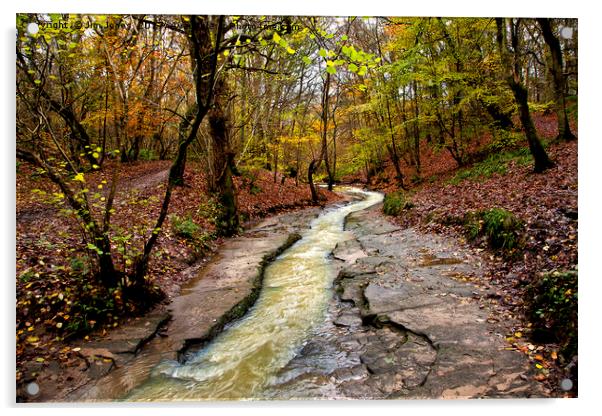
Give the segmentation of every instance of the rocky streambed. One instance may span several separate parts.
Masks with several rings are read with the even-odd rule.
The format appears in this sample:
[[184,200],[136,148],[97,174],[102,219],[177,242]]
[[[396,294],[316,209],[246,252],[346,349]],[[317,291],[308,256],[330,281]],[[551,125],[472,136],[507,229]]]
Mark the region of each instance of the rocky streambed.
[[487,321],[489,311],[479,305],[478,298],[488,295],[487,291],[468,282],[480,273],[480,259],[467,251],[460,249],[457,241],[445,237],[422,234],[413,229],[401,229],[385,220],[378,207],[351,214],[347,219],[345,228],[353,233],[351,238],[338,244],[332,255],[334,265],[339,270],[334,285],[335,294],[329,305],[328,318],[306,342],[297,355],[273,380],[265,397],[307,399],[318,398],[362,399],[406,398],[425,399],[429,398],[542,397],[546,395],[539,383],[533,381],[532,368],[521,353],[507,349],[504,339],[509,323],[491,323]]
[[477,285],[481,258],[462,248],[455,239],[400,228],[386,220],[372,194],[350,190],[354,202],[325,211],[313,209],[276,216],[261,223],[238,238],[230,240],[169,307],[167,312],[141,319],[139,328],[126,328],[111,335],[102,345],[85,345],[91,365],[106,363],[110,367],[58,400],[77,401],[115,400],[354,399],[544,397],[548,395],[535,380],[529,362],[520,352],[509,350],[504,339],[511,322],[490,322],[488,306],[478,300],[488,295],[487,290]]

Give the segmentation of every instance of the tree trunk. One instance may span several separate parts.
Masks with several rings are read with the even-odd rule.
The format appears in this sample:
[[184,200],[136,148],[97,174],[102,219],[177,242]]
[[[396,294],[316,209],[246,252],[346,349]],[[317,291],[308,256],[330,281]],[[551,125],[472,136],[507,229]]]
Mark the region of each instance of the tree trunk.
[[566,110],[565,90],[566,82],[563,70],[562,54],[559,39],[554,35],[549,18],[538,18],[537,20],[542,30],[543,36],[549,51],[549,69],[552,75],[554,88],[555,102],[558,126],[558,139],[563,140],[574,140],[576,138],[570,129],[568,116]]
[[222,208],[218,218],[218,230],[222,235],[229,236],[236,234],[239,230],[239,220],[236,193],[232,176],[235,154],[230,148],[230,126],[226,108],[228,100],[228,91],[224,78],[219,78],[215,84],[215,99],[213,107],[208,114],[213,157],[212,156],[213,171],[215,176],[211,182],[211,190],[216,196]]
[[418,94],[416,80],[413,83],[414,107],[415,116],[414,131],[414,137],[413,150],[415,166],[416,174],[420,179],[421,173],[420,146],[420,140],[419,117]]
[[519,117],[528,141],[530,151],[534,159],[534,172],[541,172],[555,165],[549,158],[539,139],[529,111],[527,91],[520,80],[520,75],[517,58],[518,48],[518,36],[515,29],[512,32],[512,41],[514,49],[514,62],[512,62],[506,44],[506,27],[503,18],[496,18],[497,36],[496,36],[500,54],[501,62],[503,68],[506,76],[506,80],[513,93],[519,109]]
[[319,162],[314,159],[313,158],[308,167],[308,181],[311,193],[312,201],[313,205],[318,205],[319,203],[319,194],[314,183],[313,179],[313,175],[317,169]]
[[390,105],[388,97],[386,97],[386,104],[388,123],[390,133],[391,143],[387,148],[389,151],[390,155],[396,174],[396,178],[401,188],[405,189],[404,183],[404,179],[403,174],[401,170],[399,157],[394,132],[390,110]]
[[[197,111],[197,106],[198,105],[194,104],[189,107],[184,117],[180,122],[178,128],[178,143],[186,142],[187,135],[192,122]],[[187,147],[184,149],[182,149],[183,154],[182,157],[182,163],[179,164],[174,171],[174,181],[177,186],[182,186],[185,184],[184,177],[185,167],[187,159]]]

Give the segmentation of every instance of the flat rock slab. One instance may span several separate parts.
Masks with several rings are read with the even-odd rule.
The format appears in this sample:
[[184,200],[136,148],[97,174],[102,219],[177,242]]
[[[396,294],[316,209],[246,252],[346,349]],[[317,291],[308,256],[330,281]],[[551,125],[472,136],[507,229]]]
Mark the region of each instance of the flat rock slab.
[[87,349],[105,349],[109,351],[113,354],[134,354],[138,352],[140,348],[154,336],[160,328],[168,322],[171,316],[168,312],[164,311],[158,310],[141,317],[132,318],[125,324],[115,330],[111,331],[105,338],[91,343],[78,342],[73,346]]
[[349,264],[353,264],[359,259],[367,256],[358,240],[354,239],[350,239],[337,244],[333,252],[333,257],[336,259],[341,260]]
[[280,372],[266,392],[267,398],[282,399],[338,398],[343,399],[430,398],[546,397],[546,393],[540,384],[533,379],[534,369],[522,353],[505,349],[504,335],[511,323],[488,323],[489,309],[482,309],[477,301],[486,291],[457,277],[477,277],[481,272],[481,260],[451,238],[421,233],[414,229],[402,229],[388,222],[376,207],[351,214],[346,221],[346,229],[352,231],[355,238],[341,243],[333,253],[339,270],[335,283],[335,296],[329,306],[330,319],[319,328],[303,350]]

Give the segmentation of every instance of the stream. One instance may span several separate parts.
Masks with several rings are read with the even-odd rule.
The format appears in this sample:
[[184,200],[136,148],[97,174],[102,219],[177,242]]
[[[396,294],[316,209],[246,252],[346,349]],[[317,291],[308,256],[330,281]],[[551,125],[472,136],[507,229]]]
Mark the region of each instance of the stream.
[[335,274],[329,256],[336,244],[349,238],[349,232],[344,230],[344,222],[347,215],[367,208],[382,201],[383,196],[379,193],[363,191],[356,188],[344,188],[344,192],[354,197],[354,201],[346,205],[329,209],[316,218],[300,240],[282,254],[266,268],[261,293],[257,301],[244,317],[232,323],[210,343],[182,363],[175,361],[163,361],[154,368],[149,379],[129,393],[124,399],[130,401],[193,400],[232,400],[265,398],[264,390],[276,376],[277,372],[297,355],[306,339],[324,322],[329,301],[332,296],[332,284]]

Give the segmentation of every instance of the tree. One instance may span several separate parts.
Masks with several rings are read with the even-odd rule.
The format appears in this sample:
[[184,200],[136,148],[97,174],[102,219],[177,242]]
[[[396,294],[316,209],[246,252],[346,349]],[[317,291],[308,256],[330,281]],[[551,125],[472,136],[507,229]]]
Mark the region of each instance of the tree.
[[537,21],[542,31],[543,36],[548,49],[549,55],[548,59],[549,63],[548,68],[552,75],[554,90],[556,110],[558,126],[558,139],[563,140],[574,140],[576,138],[570,129],[566,106],[566,99],[565,95],[566,89],[566,80],[564,74],[562,54],[559,40],[554,34],[551,23],[551,19],[547,18],[538,18]]
[[139,285],[143,284],[147,270],[151,252],[154,247],[166,217],[174,188],[178,185],[179,174],[185,161],[188,148],[196,137],[201,124],[203,120],[212,107],[215,99],[214,93],[218,71],[218,54],[224,32],[225,16],[191,16],[184,19],[188,24],[191,60],[196,100],[196,112],[191,122],[187,137],[179,143],[177,153],[170,167],[166,190],[156,224],[150,236],[144,245],[143,253],[136,261],[136,269],[135,280]]
[[516,22],[510,21],[511,31],[510,36],[513,53],[511,55],[507,45],[507,32],[506,23],[503,18],[496,18],[497,35],[496,36],[502,67],[508,84],[513,93],[519,109],[519,118],[525,132],[529,146],[530,151],[534,159],[534,171],[539,173],[554,166],[553,162],[549,158],[539,139],[531,117],[528,102],[528,95],[527,90],[521,82],[520,70],[518,57],[519,53],[519,36],[520,18]]

